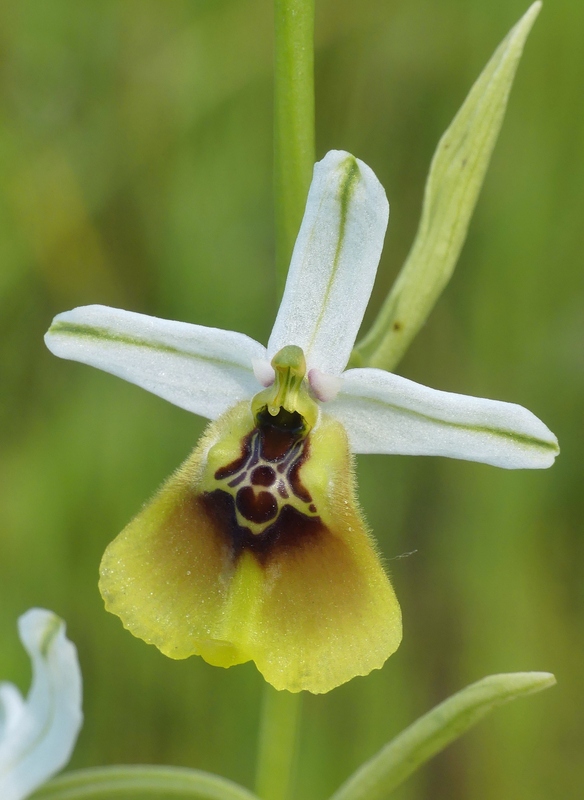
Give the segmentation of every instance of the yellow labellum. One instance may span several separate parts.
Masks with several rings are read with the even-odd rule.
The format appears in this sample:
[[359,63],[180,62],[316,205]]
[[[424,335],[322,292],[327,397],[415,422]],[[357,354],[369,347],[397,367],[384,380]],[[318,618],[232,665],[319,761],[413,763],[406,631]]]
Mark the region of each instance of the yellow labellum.
[[[257,431],[248,401],[238,405],[210,425],[192,454],[144,509],[107,548],[102,561],[100,587],[108,610],[118,615],[128,630],[177,660],[197,653],[210,663],[226,667],[253,659],[264,678],[279,690],[323,692],[381,666],[398,647],[401,637],[400,608],[356,504],[351,460],[343,427],[325,414],[302,443],[305,459],[281,480],[290,497],[279,497],[278,510],[263,523],[252,521],[247,529],[238,523],[245,520],[226,488],[247,489],[242,498],[259,497],[273,487],[253,485],[254,468],[247,467],[245,442]],[[252,500],[238,503],[249,517],[265,506]],[[278,482],[278,460],[255,475],[266,483],[272,468]],[[221,467],[240,464],[225,480],[215,478]],[[239,487],[226,486],[244,474]],[[265,507],[264,518],[273,512]]]
[[381,666],[402,640],[400,608],[357,506],[351,456],[343,426],[319,410],[304,381],[305,363],[301,348],[285,347],[273,358],[276,382],[249,402],[240,403],[210,425],[190,457],[107,549],[102,560],[100,588],[108,610],[118,615],[128,630],[177,660],[196,654],[212,664],[225,667],[253,660],[267,681],[278,689],[321,693]]

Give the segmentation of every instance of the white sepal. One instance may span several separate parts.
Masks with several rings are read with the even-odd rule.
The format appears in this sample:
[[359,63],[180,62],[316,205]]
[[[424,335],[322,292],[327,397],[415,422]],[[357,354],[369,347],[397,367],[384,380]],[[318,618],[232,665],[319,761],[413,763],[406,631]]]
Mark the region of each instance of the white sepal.
[[325,373],[339,375],[346,366],[368,302],[376,274],[388,220],[389,208],[384,190],[371,169],[360,160],[343,151],[331,151],[315,167],[304,216],[293,254],[284,294],[268,345],[268,354],[270,358],[283,347],[291,344],[300,346],[304,351],[308,369],[316,368]]
[[23,800],[63,767],[69,760],[82,723],[82,684],[75,646],[65,637],[65,623],[52,612],[42,609],[31,609],[18,619],[20,638],[32,661],[33,676],[31,688],[25,703],[17,688],[5,682],[0,688],[0,797],[4,800]]
[[260,389],[252,368],[252,359],[266,359],[266,348],[245,334],[163,319],[99,305],[92,305],[74,309],[56,316],[45,338],[46,345],[55,355],[94,366],[131,382],[191,412],[213,419],[241,400],[252,397]]
[[377,369],[356,369],[345,372],[341,393],[327,405],[326,411],[341,421],[347,430],[352,449],[358,453],[377,453],[411,455],[436,455],[486,463],[505,468],[545,468],[551,465],[559,451],[557,440],[545,424],[528,410],[515,404],[434,390],[393,374]]

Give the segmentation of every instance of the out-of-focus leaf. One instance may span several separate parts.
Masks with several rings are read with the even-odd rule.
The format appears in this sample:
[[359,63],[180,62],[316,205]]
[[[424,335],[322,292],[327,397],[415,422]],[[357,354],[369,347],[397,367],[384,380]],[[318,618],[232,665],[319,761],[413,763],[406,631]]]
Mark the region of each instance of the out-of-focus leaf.
[[492,675],[472,684],[441,703],[411,725],[354,773],[330,800],[383,800],[415,770],[461,735],[497,706],[521,696],[542,690],[555,684],[555,677],[549,672],[526,672]]
[[453,121],[440,140],[433,158],[425,189],[422,214],[417,234],[409,255],[370,331],[355,348],[351,365],[356,366],[370,366],[393,370],[424,323],[452,274],[465,240],[469,224],[502,123],[510,91],[526,39],[541,7],[539,0],[533,4],[501,43],[474,85]]
[[252,792],[224,778],[196,770],[181,767],[145,766],[116,766],[81,770],[70,773],[48,783],[33,796],[32,800],[122,800],[160,800],[170,798],[188,798],[200,800],[259,800]]

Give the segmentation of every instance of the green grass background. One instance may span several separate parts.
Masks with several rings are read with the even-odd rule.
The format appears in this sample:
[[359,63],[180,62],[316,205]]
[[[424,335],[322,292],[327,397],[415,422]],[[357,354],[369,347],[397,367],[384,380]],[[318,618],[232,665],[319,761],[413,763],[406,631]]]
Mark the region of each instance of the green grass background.
[[[64,617],[79,651],[85,682],[85,724],[71,766],[149,762],[197,766],[251,785],[262,680],[251,664],[223,671],[196,659],[174,663],[129,634],[103,609],[95,581],[102,550],[194,446],[204,421],[113,377],[50,356],[41,339],[54,313],[78,305],[101,302],[141,312],[238,330],[266,342],[274,315],[272,159],[272,9],[266,0],[6,0],[0,9],[0,675],[27,687],[29,667],[15,635],[15,617],[32,605],[48,606]],[[514,472],[444,459],[362,456],[358,464],[361,500],[389,565],[404,610],[404,643],[382,670],[304,703],[298,796],[306,800],[322,799],[382,743],[444,696],[491,672],[537,669],[556,672],[558,688],[500,710],[435,760],[395,796],[403,800],[542,800],[583,796],[584,594],[583,582],[584,206],[584,4],[579,0],[548,0],[527,44],[506,119],[456,275],[400,367],[400,374],[441,389],[514,401],[529,407],[558,434],[563,454],[550,472]],[[523,0],[317,0],[317,153],[346,148],[370,164],[387,190],[393,212],[368,320],[372,319],[408,250],[417,227],[424,179],[435,144],[494,48],[527,7]]]

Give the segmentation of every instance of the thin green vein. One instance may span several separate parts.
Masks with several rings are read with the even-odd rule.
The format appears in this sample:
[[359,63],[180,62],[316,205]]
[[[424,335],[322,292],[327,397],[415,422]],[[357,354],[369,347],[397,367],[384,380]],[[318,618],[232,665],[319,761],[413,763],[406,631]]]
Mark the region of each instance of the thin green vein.
[[45,660],[48,658],[49,650],[55,638],[58,634],[61,626],[61,621],[55,614],[48,622],[39,645],[39,652]]
[[423,413],[375,399],[360,396],[360,400],[387,410],[392,410],[399,414],[446,428],[482,434],[486,434],[508,439],[521,446],[536,448],[546,452],[559,454],[559,446],[554,442],[550,442],[531,436],[506,429],[489,427],[485,425],[481,426],[443,420]]
[[355,158],[351,156],[345,160],[345,174],[339,190],[338,198],[340,205],[340,214],[338,239],[332,266],[323,299],[319,316],[315,324],[311,340],[307,348],[309,353],[313,346],[323,319],[327,311],[328,301],[337,275],[341,253],[344,245],[350,202],[360,175],[359,167]]
[[78,338],[125,345],[188,358],[213,364],[227,364],[245,369],[233,361],[203,355],[199,353],[193,353],[165,343],[140,339],[125,334],[113,333],[105,328],[93,327],[62,321],[56,321],[49,330],[50,334],[71,336]]
[[64,698],[55,696],[54,675],[49,663],[50,649],[55,639],[59,634],[62,622],[57,616],[53,615],[42,634],[42,638],[38,643],[38,653],[41,657],[42,665],[37,664],[35,655],[33,658],[33,682],[38,672],[47,673],[49,685],[49,707],[42,724],[33,740],[29,741],[24,751],[18,755],[10,759],[8,764],[3,765],[9,771],[16,766],[17,762],[33,753],[42,743],[50,731],[57,715],[56,701]]

